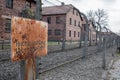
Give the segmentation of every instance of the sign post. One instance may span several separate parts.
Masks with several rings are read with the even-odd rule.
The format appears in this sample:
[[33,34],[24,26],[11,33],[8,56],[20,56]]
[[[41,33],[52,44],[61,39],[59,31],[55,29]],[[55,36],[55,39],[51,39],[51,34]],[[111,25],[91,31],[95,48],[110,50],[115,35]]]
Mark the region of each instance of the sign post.
[[37,21],[29,19],[17,17],[12,17],[12,39],[11,37],[12,41],[11,40],[12,46],[11,45],[12,50],[12,54],[11,57],[12,61],[18,61],[25,60],[25,80],[35,80],[36,76],[35,71],[36,73],[36,63],[35,58],[38,57],[43,56],[47,54],[47,23],[41,21]]

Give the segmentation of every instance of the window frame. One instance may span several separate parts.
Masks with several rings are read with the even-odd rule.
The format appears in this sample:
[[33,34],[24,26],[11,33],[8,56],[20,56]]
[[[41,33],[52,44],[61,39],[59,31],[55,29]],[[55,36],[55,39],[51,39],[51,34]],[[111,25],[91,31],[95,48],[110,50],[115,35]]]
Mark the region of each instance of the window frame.
[[31,1],[26,1],[26,6],[30,8],[31,8]]
[[74,26],[76,26],[76,20],[74,20]]
[[10,33],[11,31],[11,19],[6,18],[5,21],[5,30],[4,28],[5,33]]
[[76,31],[74,31],[74,37],[76,37]]
[[14,9],[13,8],[13,0],[6,0],[6,8]]
[[80,37],[80,32],[78,32],[78,37]]
[[72,18],[68,19],[70,20],[70,23],[68,24],[72,25]]
[[51,17],[47,17],[47,20],[48,24],[51,24]]
[[69,37],[71,37],[71,30],[69,30]]
[[59,35],[57,36],[61,35],[61,30],[59,29],[55,29],[55,35]]
[[49,28],[48,33],[49,36],[52,35],[52,29],[51,31]]
[[56,18],[56,24],[60,24],[60,17],[58,15]]

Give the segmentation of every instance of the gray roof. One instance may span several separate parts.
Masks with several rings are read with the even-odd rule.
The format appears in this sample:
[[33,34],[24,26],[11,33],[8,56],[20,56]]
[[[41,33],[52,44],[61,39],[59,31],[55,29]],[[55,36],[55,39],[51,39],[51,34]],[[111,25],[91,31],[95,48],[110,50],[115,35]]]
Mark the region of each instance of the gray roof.
[[43,7],[42,9],[42,13],[43,15],[47,15],[60,14],[65,14],[70,11],[73,7],[72,5],[59,5],[61,6],[57,6]]

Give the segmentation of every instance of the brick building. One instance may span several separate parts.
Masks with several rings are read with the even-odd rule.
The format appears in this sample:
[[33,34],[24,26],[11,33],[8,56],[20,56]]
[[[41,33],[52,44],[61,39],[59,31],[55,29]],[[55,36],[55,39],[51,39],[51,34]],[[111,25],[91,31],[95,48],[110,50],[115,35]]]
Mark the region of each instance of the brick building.
[[61,39],[66,38],[64,39],[68,41],[70,40],[75,41],[80,40],[81,29],[80,28],[82,25],[82,18],[80,14],[80,11],[72,5],[64,5],[64,3],[63,3],[59,6],[54,6],[48,7],[44,7],[42,10],[43,18],[42,16],[43,20],[44,21],[48,22],[48,30],[49,28],[48,32],[49,38],[47,39],[52,40],[63,40]]
[[91,41],[90,44],[96,43],[96,27],[92,21],[90,19],[89,21],[89,41]]
[[33,0],[0,0],[0,38],[10,39],[8,38],[10,38],[11,24],[11,16],[21,16],[21,13],[24,6],[25,8],[25,4],[26,5],[31,8],[33,9],[31,10],[35,10],[35,6],[36,8],[35,3],[37,3]]

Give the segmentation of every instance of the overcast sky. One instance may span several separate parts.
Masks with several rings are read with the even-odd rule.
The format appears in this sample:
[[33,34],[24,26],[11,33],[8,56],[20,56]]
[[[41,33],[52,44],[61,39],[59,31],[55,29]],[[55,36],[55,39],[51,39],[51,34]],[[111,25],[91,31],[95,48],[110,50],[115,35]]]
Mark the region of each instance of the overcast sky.
[[[59,1],[53,0],[47,0],[57,5],[61,5],[60,4],[58,1],[64,2],[66,4],[71,4],[80,10],[81,12],[86,13],[90,10],[97,10],[98,8],[106,10],[108,14],[109,18],[109,24],[111,31],[116,32],[120,32],[120,6],[119,8],[120,4],[120,0],[57,0]],[[43,6],[54,6],[54,5],[48,2],[43,0]]]

